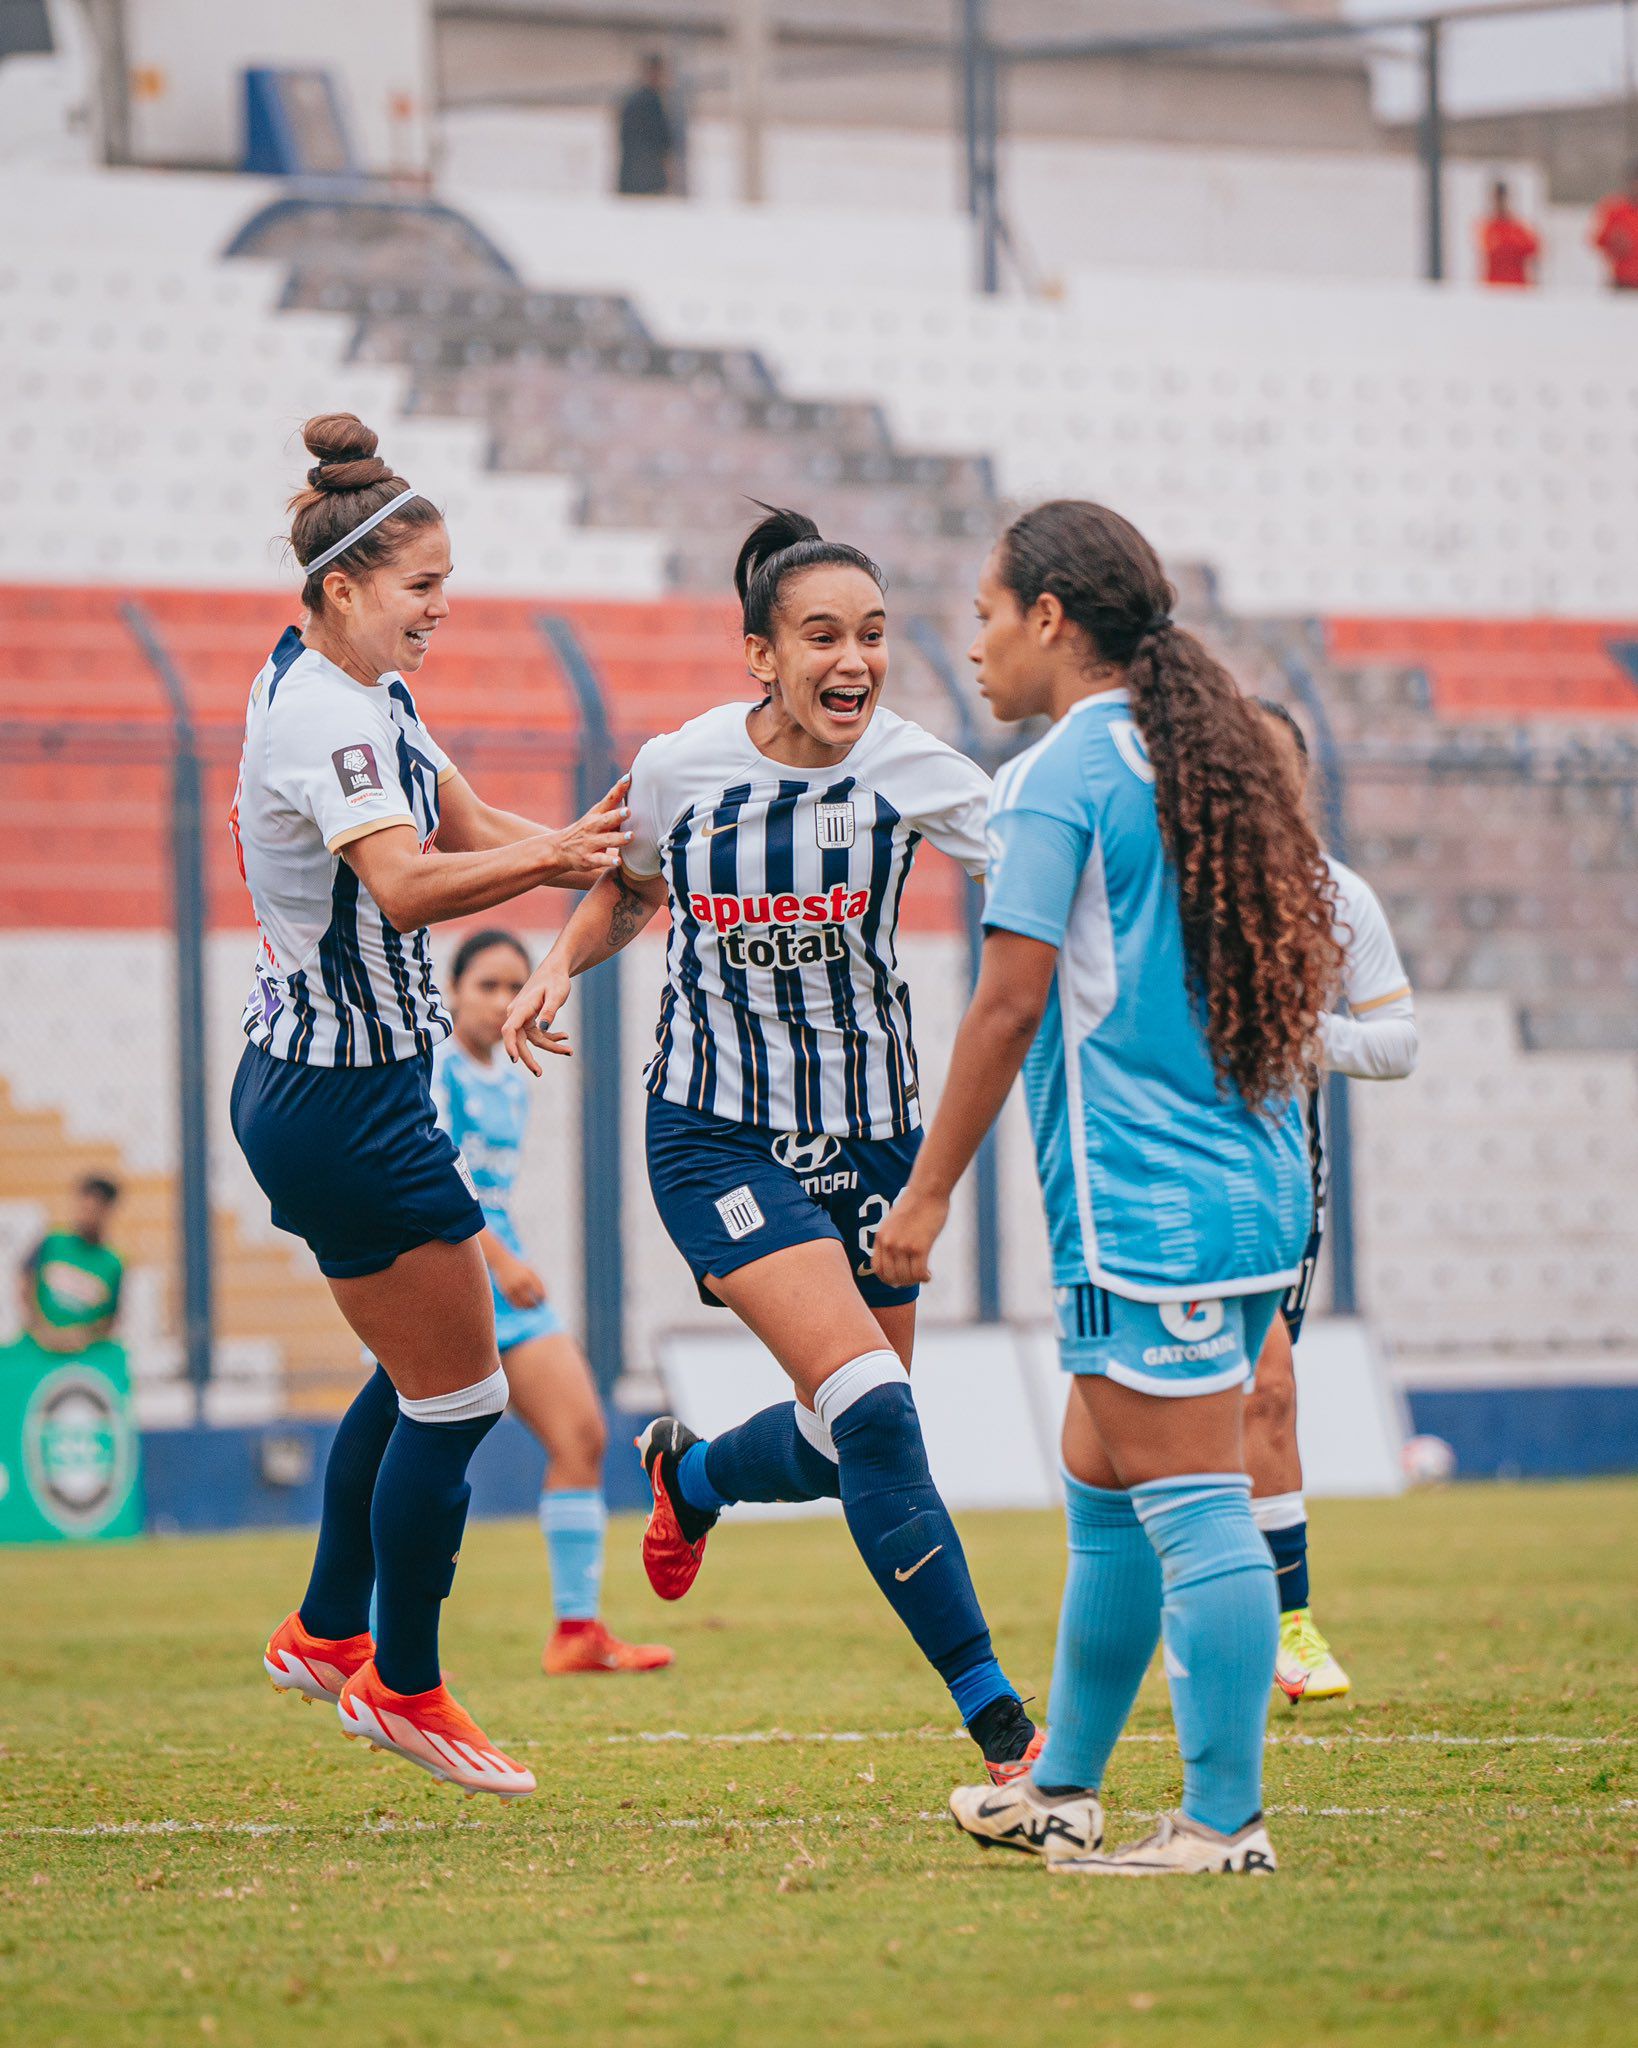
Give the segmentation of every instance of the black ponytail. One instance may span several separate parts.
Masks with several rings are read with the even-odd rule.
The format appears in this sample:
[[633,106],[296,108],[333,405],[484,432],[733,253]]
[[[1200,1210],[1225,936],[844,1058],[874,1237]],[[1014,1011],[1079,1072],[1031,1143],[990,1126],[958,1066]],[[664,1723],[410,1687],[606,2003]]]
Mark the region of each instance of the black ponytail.
[[782,586],[789,576],[818,566],[847,566],[862,570],[884,591],[886,586],[882,569],[860,549],[824,539],[813,520],[793,510],[770,506],[759,500],[751,500],[767,514],[744,539],[734,567],[734,584],[742,604],[743,632],[771,639]]

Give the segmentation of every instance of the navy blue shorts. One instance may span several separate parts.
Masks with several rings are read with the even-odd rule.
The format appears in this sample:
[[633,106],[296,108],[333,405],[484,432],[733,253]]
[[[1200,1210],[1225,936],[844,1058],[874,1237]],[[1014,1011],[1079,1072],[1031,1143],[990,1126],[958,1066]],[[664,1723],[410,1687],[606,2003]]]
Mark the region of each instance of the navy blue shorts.
[[247,1043],[234,1081],[231,1108],[233,1130],[258,1184],[270,1201],[274,1225],[304,1239],[329,1277],[358,1277],[386,1269],[401,1254],[429,1241],[459,1242],[483,1230],[484,1218],[465,1167],[449,1135],[438,1126],[429,1092],[430,1058],[413,1057],[365,1069],[297,1065]]
[[1299,1276],[1284,1296],[1281,1306],[1281,1312],[1293,1347],[1299,1340],[1316,1275],[1323,1234],[1322,1227],[1315,1227],[1308,1240]]
[[896,1306],[916,1300],[919,1287],[889,1288],[870,1269],[876,1232],[907,1180],[924,1135],[919,1129],[896,1139],[864,1140],[822,1136],[808,1139],[742,1125],[650,1096],[647,1117],[647,1159],[651,1189],[663,1223],[694,1275],[703,1303],[721,1305],[705,1283],[707,1274],[722,1277],[777,1250],[831,1238],[843,1244],[863,1300],[873,1306]]

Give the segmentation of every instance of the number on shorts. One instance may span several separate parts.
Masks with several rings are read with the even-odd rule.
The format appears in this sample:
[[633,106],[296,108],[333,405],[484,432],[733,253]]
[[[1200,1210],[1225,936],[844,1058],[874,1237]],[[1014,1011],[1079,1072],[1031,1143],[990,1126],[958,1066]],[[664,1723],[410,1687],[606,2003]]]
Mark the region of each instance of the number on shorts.
[[876,1236],[891,1207],[889,1199],[878,1192],[869,1196],[860,1204],[859,1213],[861,1225],[858,1240],[861,1261],[858,1271],[862,1277],[872,1272]]

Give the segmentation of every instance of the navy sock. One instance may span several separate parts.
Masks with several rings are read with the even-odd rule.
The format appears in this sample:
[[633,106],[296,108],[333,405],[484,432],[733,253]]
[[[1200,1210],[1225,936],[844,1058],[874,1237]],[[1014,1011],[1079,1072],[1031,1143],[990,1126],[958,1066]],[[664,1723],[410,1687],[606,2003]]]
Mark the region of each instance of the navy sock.
[[903,1379],[871,1387],[829,1421],[839,1455],[840,1495],[849,1529],[868,1570],[924,1654],[948,1684],[964,1723],[991,1700],[1014,1692],[997,1663],[955,1526],[931,1479],[920,1425],[909,1385]]
[[371,1533],[371,1504],[383,1456],[399,1416],[397,1393],[384,1369],[378,1365],[337,1426],[326,1463],[320,1529],[310,1581],[299,1610],[302,1624],[312,1635],[339,1640],[364,1632],[370,1625],[371,1596],[375,1577],[375,1556]]
[[1310,1597],[1307,1546],[1307,1522],[1303,1521],[1286,1527],[1263,1531],[1263,1537],[1273,1559],[1278,1587],[1280,1612],[1284,1613],[1309,1607]]
[[386,1687],[408,1695],[430,1690],[440,1683],[438,1640],[440,1608],[451,1589],[470,1498],[466,1474],[472,1454],[500,1417],[496,1412],[461,1421],[422,1421],[400,1413],[381,1465],[375,1489],[371,1528],[377,1561],[377,1670]]
[[[690,1504],[703,1510],[739,1501],[798,1502],[841,1497],[839,1467],[804,1437],[796,1421],[796,1403],[788,1401],[766,1409],[684,1455],[678,1477]],[[689,1464],[698,1455],[708,1487],[696,1489]],[[710,1503],[694,1496],[707,1490],[715,1497]]]

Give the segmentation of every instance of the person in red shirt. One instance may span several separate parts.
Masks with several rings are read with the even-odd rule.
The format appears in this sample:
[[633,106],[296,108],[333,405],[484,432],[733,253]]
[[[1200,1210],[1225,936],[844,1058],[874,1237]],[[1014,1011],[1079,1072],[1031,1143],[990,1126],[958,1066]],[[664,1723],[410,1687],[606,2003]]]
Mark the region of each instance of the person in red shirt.
[[1625,189],[1613,192],[1600,202],[1594,216],[1591,240],[1604,256],[1608,266],[1610,287],[1615,290],[1638,290],[1638,159],[1629,165]]
[[1488,286],[1528,288],[1535,284],[1534,267],[1540,248],[1539,238],[1531,228],[1511,212],[1509,186],[1499,179],[1493,186],[1491,214],[1481,223],[1480,234],[1483,281]]

